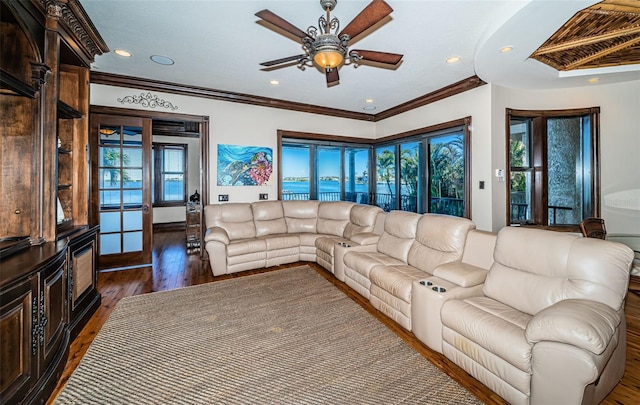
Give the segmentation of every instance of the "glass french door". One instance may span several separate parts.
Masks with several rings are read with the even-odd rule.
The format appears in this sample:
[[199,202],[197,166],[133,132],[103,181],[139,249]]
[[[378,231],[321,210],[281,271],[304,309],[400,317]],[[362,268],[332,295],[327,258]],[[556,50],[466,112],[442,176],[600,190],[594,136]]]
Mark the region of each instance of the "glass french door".
[[152,257],[152,221],[151,198],[152,191],[151,172],[151,120],[137,117],[123,117],[104,115],[92,115],[92,125],[97,142],[97,158],[92,167],[93,210],[97,212],[100,225],[99,244],[99,268],[108,269],[147,265],[151,265]]

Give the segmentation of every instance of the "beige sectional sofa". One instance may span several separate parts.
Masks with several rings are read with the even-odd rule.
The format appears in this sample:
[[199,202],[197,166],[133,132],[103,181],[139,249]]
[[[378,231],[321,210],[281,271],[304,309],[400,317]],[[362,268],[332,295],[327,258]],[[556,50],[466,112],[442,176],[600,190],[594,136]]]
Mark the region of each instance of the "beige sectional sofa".
[[378,238],[373,232],[381,227],[384,221],[383,211],[378,207],[346,202],[294,201],[262,201],[251,203],[232,203],[207,205],[204,209],[205,224],[207,228],[204,241],[214,276],[253,269],[273,266],[300,261],[317,261],[333,273],[333,251],[339,243],[359,244],[376,243]]
[[502,397],[514,404],[590,404],[600,402],[621,378],[625,367],[626,333],[624,305],[633,253],[628,247],[614,242],[583,238],[571,234],[515,227],[502,229],[498,234],[476,230],[473,222],[467,219],[434,214],[419,214],[397,211],[386,214],[376,207],[346,202],[290,201],[253,202],[205,206],[205,245],[214,275],[299,261],[315,261],[370,301],[373,306],[409,331],[430,348],[443,354]]

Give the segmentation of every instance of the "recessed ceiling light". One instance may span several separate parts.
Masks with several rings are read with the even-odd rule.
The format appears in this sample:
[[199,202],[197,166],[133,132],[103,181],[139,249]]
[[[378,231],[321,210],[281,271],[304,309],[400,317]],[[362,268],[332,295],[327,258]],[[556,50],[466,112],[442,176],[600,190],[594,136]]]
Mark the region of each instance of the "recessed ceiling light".
[[513,47],[511,46],[506,46],[501,48],[500,48],[499,52],[502,53],[507,53],[512,51],[513,49]]
[[448,58],[444,61],[449,64],[454,64],[460,61],[462,59],[458,56],[453,56]]
[[368,98],[370,99],[365,99],[365,102],[368,103],[373,103],[374,101],[374,99]]
[[270,82],[269,83],[273,85],[279,85],[280,83],[279,81],[274,79],[275,80],[270,80]]
[[364,109],[362,110],[371,111],[376,109],[376,107],[374,106],[366,106],[362,108]]
[[121,49],[116,49],[114,52],[118,55],[125,57],[130,57],[131,55],[131,53],[125,50]]
[[588,82],[591,83],[596,83],[600,81],[600,79],[596,77],[588,79]]
[[153,55],[149,58],[154,62],[163,65],[172,65],[176,62],[174,60],[168,57],[160,55]]

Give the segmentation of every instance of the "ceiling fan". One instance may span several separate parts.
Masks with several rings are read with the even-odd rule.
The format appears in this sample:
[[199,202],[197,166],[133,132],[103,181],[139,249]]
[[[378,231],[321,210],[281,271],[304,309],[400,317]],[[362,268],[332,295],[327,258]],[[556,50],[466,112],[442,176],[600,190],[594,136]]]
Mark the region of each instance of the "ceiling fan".
[[304,32],[267,9],[257,12],[255,15],[265,21],[298,38],[305,53],[261,63],[262,66],[271,67],[296,61],[300,69],[304,70],[306,66],[316,66],[325,71],[327,84],[328,87],[339,84],[338,68],[344,64],[353,64],[357,68],[362,61],[374,62],[396,68],[401,61],[404,55],[384,52],[364,50],[348,50],[350,40],[370,28],[390,14],[394,10],[382,0],[374,0],[366,7],[340,32],[339,21],[336,17],[331,18],[331,12],[337,4],[337,0],[320,0],[320,4],[327,13],[318,19],[318,27],[311,26]]

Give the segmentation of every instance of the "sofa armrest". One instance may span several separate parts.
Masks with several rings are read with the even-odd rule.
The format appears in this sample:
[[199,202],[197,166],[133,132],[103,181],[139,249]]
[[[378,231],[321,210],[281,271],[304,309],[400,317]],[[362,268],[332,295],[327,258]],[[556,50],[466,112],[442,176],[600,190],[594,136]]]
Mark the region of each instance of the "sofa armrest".
[[597,355],[603,353],[616,333],[621,321],[620,315],[614,310],[605,304],[595,301],[580,299],[568,299],[556,303],[539,312],[531,319],[526,328],[525,335],[529,343],[534,344],[543,341],[551,341],[563,343],[575,346]]
[[218,227],[212,227],[208,228],[205,234],[204,241],[207,242],[212,241],[216,241],[228,245],[229,243],[229,237],[227,232],[224,228]]
[[381,236],[372,232],[363,232],[352,235],[351,239],[349,240],[355,244],[363,246],[366,245],[376,245],[380,237]]
[[440,278],[462,287],[472,287],[484,283],[488,272],[484,269],[473,265],[461,262],[449,262],[451,263],[446,263],[439,266],[434,269],[433,275]]

